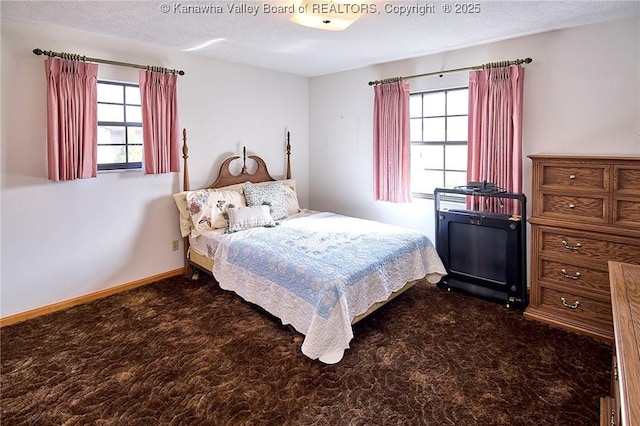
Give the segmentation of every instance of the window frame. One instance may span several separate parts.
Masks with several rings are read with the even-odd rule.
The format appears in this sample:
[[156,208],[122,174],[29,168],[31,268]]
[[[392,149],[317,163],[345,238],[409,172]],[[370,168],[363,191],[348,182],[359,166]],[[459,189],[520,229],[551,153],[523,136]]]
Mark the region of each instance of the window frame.
[[139,170],[142,170],[142,161],[136,162],[129,162],[129,146],[140,146],[143,150],[143,144],[129,144],[129,127],[142,128],[142,118],[140,122],[134,121],[127,121],[127,106],[141,106],[141,101],[139,104],[127,102],[126,87],[133,87],[139,89],[139,84],[135,83],[107,80],[102,80],[98,79],[97,83],[122,87],[123,97],[123,103],[111,102],[102,102],[98,101],[96,105],[111,105],[122,106],[123,110],[123,121],[103,121],[97,120],[97,127],[104,126],[111,126],[124,127],[124,144],[98,144],[98,146],[125,146],[125,156],[126,162],[122,163],[97,163],[97,171]]
[[[421,99],[421,112],[420,116],[414,116],[409,114],[410,119],[421,118],[421,131],[422,139],[424,139],[424,118],[445,118],[444,131],[444,141],[418,141],[410,140],[411,149],[415,146],[443,146],[442,159],[443,169],[432,169],[426,168],[423,170],[442,172],[443,183],[445,180],[445,174],[448,172],[467,172],[467,167],[463,170],[457,169],[447,169],[446,164],[446,146],[464,146],[468,148],[468,136],[465,141],[459,140],[449,141],[447,131],[449,118],[462,117],[467,117],[468,124],[468,110],[466,114],[448,114],[447,108],[448,98],[448,93],[463,90],[468,90],[469,86],[458,86],[449,88],[418,91],[410,93],[410,96],[420,95]],[[444,115],[424,115],[424,95],[430,95],[437,93],[445,93],[445,108]],[[432,200],[436,198],[433,193],[423,192],[418,192],[411,190],[412,197]],[[462,202],[461,197],[441,195],[441,200],[449,201]]]

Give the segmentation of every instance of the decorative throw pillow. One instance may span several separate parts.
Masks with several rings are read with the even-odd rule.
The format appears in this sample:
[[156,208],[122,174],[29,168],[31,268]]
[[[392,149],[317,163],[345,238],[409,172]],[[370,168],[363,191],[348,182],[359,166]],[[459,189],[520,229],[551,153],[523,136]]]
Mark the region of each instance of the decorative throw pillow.
[[[286,204],[289,216],[290,215],[300,212],[300,208],[297,194],[296,183],[294,179],[285,179],[283,180],[255,183],[256,186],[262,186],[272,184],[275,182],[281,183],[284,191],[285,204]],[[243,199],[244,197],[244,183],[217,188],[218,191],[229,190],[238,191],[243,193]],[[246,200],[242,205],[247,205]]]
[[272,218],[276,221],[280,221],[288,216],[287,206],[285,202],[284,192],[282,184],[279,182],[274,182],[262,185],[258,185],[247,182],[243,187],[248,206],[259,206],[265,204],[269,205]]
[[256,227],[272,227],[276,225],[270,213],[269,205],[259,205],[261,206],[241,207],[229,207],[227,211],[229,223],[229,227],[227,232],[235,232]]
[[193,225],[191,232],[191,236],[196,237],[207,231],[227,227],[227,222],[223,214],[230,205],[243,205],[243,200],[241,194],[235,191],[217,191],[205,189],[201,190],[192,191],[186,195],[187,209],[190,215]]

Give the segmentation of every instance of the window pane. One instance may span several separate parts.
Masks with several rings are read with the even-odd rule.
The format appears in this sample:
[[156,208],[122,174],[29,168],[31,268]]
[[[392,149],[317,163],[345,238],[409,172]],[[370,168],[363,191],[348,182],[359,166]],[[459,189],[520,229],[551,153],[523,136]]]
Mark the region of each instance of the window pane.
[[410,117],[422,117],[422,95],[410,95]]
[[98,111],[97,109],[98,117],[98,121],[123,122],[124,120],[124,109],[122,105],[118,105],[98,104]]
[[110,84],[98,83],[97,86],[97,98],[98,102],[123,103],[124,99],[122,86]]
[[[134,163],[140,163],[143,156],[142,142],[143,138],[141,125],[142,117],[140,102],[141,98],[139,87],[132,83],[118,83],[99,81],[98,86],[99,91],[98,114],[98,163],[100,170],[119,169],[129,168]],[[138,164],[132,167],[140,167]]]
[[140,97],[140,92],[139,87],[125,86],[125,89],[126,103],[132,105],[139,105],[141,104]]
[[452,188],[458,186],[467,185],[466,176],[466,172],[457,172],[445,171],[445,186],[448,188]]
[[115,126],[98,126],[98,134],[97,136],[98,144],[125,144],[125,127]]
[[141,107],[139,106],[126,106],[126,121],[129,123],[140,123],[142,122],[141,111]]
[[143,140],[142,129],[141,127],[129,127],[127,128],[128,136],[128,143],[131,144],[141,144]]
[[411,119],[410,122],[410,141],[422,141],[422,120],[423,119],[420,118],[416,119]]
[[423,171],[412,173],[412,192],[429,193],[433,193],[435,188],[443,186],[443,171]]
[[140,145],[130,145],[128,148],[129,158],[129,162],[141,162],[142,160],[142,146]]
[[464,115],[468,114],[468,89],[464,89],[462,90],[457,90],[448,92],[447,103],[447,115]]
[[468,119],[467,115],[462,117],[449,117],[447,120],[447,141],[456,142],[467,141],[468,137]]
[[427,118],[423,120],[424,132],[423,137],[423,141],[436,141],[440,142],[445,140],[445,118]]
[[445,168],[449,170],[467,171],[467,145],[448,145],[445,150],[446,158]]
[[97,158],[99,164],[110,163],[123,163],[126,161],[125,154],[126,147],[124,145],[120,146],[97,146]]
[[411,154],[412,169],[420,170],[429,169],[438,169],[442,170],[444,165],[444,158],[443,154],[444,150],[444,145],[414,145]]
[[434,93],[425,93],[423,96],[423,111],[425,117],[436,116],[445,116],[445,92],[436,92]]
[[435,188],[460,186],[466,184],[468,123],[468,88],[441,90],[430,92],[415,93],[410,95],[410,109],[411,161],[411,190],[415,193],[432,194]]

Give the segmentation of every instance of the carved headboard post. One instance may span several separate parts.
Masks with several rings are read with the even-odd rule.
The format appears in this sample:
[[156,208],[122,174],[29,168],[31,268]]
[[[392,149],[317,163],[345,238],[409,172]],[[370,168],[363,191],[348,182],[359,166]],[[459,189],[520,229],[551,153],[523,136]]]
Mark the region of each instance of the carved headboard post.
[[241,170],[241,174],[245,175],[248,174],[247,168],[246,165],[246,157],[247,159],[246,152],[246,146],[243,146],[243,166]]
[[[187,135],[186,128],[183,128],[183,146],[182,150],[183,154],[183,191],[190,191],[190,185],[188,169],[188,156]],[[190,245],[188,236],[183,238],[183,246],[184,268],[184,276],[187,277],[191,276],[193,273],[193,268],[188,260],[188,254]]]
[[290,133],[291,132],[287,131],[287,139],[286,152],[287,156],[286,173],[286,179],[291,179],[291,173],[290,156],[291,152],[290,137]]
[[188,167],[188,156],[187,135],[186,128],[183,128],[183,146],[182,150],[183,154],[183,164],[184,162],[183,171],[183,191],[189,191],[190,187]]

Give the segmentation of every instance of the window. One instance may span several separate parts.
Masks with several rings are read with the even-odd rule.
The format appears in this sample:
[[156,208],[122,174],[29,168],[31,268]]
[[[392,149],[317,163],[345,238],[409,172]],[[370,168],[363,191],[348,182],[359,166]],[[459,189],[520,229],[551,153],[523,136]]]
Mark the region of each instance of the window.
[[142,167],[142,118],[140,90],[137,84],[102,81],[98,81],[97,88],[98,143],[97,154],[98,170],[134,169]]
[[459,88],[410,94],[410,128],[411,150],[411,184],[412,196],[419,198],[432,198],[434,189],[440,187],[453,187],[466,184],[468,123],[468,88]]

